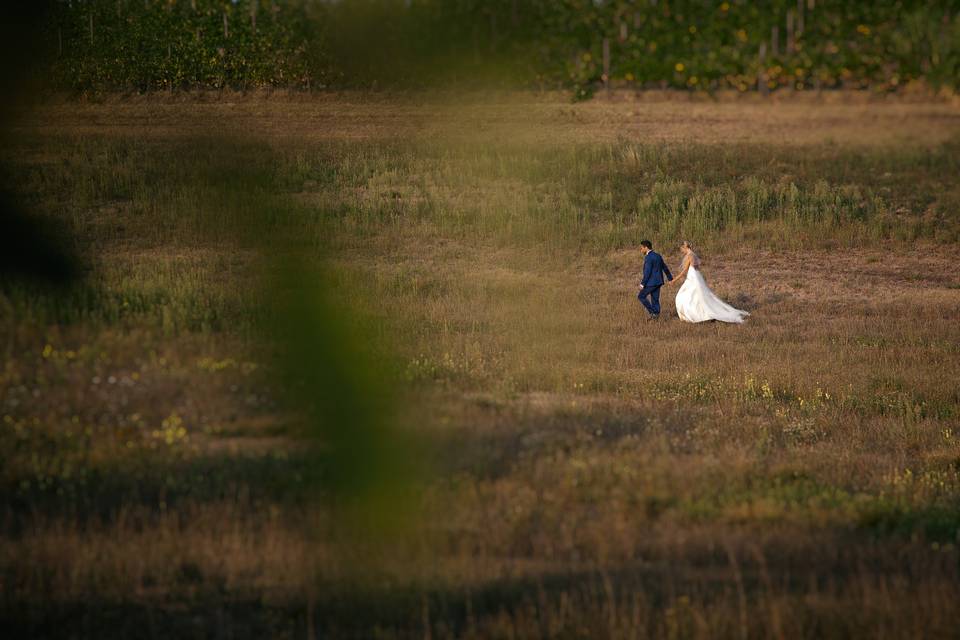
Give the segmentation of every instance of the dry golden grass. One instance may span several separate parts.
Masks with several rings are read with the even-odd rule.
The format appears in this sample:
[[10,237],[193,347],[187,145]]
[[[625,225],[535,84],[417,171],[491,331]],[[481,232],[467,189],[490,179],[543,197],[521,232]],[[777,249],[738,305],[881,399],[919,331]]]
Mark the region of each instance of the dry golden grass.
[[[64,296],[15,287],[3,291],[0,453],[4,454],[0,617],[21,636],[531,637],[696,638],[735,637],[946,637],[957,632],[960,576],[960,333],[960,248],[948,233],[958,216],[953,154],[960,118],[953,103],[795,96],[776,104],[756,100],[626,97],[569,105],[550,97],[499,96],[491,104],[452,96],[255,96],[131,98],[43,105],[21,121],[18,143],[4,154],[31,203],[70,224],[93,270],[80,289]],[[415,460],[427,473],[411,491],[409,526],[379,533],[336,510],[282,395],[262,324],[270,317],[270,257],[249,217],[280,212],[312,253],[325,252],[331,290],[369,335],[402,400],[395,421],[427,442]],[[682,234],[701,244],[706,279],[723,298],[752,312],[745,326],[684,324],[672,317],[674,290],[664,290],[664,320],[646,323],[634,295],[642,260],[635,246],[648,233],[672,266]],[[773,194],[755,220],[729,217],[766,188]],[[706,204],[702,210],[672,206],[678,181]],[[829,202],[848,217],[826,222],[816,214]],[[642,199],[661,187],[670,193],[651,205]],[[647,227],[676,213],[679,226]],[[728,213],[689,220],[716,205]]]

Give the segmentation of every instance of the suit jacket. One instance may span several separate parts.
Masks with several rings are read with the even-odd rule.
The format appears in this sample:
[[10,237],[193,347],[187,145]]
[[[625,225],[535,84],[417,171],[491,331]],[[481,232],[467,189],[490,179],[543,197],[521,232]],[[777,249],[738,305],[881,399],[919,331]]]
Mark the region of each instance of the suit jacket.
[[673,280],[672,274],[660,255],[653,251],[649,251],[646,255],[644,262],[643,277],[641,283],[644,288],[663,285],[665,281],[662,274],[665,274],[668,280]]

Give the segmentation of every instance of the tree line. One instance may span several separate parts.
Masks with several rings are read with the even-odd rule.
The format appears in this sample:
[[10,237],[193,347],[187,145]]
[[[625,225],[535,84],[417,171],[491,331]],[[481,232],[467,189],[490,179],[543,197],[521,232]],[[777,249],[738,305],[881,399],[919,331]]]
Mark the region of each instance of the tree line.
[[409,87],[435,84],[524,86],[567,89],[581,99],[606,86],[667,87],[706,90],[728,89],[770,91],[786,87],[798,89],[848,87],[893,90],[919,80],[936,87],[956,88],[960,67],[960,6],[959,2],[810,0],[728,1],[678,0],[113,0],[59,0],[51,5],[44,42],[52,83],[58,88],[80,91],[280,87],[304,88],[343,87]]

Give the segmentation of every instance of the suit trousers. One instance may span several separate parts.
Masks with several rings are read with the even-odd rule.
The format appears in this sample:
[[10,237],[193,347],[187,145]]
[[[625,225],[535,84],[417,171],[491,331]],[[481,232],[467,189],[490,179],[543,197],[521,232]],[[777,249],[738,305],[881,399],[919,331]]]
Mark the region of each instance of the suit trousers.
[[659,300],[661,285],[649,285],[642,288],[638,294],[639,300],[651,315],[658,315],[661,309]]

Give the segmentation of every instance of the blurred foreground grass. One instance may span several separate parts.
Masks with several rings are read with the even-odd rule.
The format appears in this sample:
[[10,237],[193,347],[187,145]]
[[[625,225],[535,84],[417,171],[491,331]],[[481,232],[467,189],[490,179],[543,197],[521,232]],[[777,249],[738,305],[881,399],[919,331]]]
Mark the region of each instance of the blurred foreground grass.
[[[148,121],[115,126],[128,105],[105,104],[48,128],[27,123],[3,155],[22,200],[70,228],[89,273],[67,296],[7,282],[0,296],[0,394],[3,514],[0,615],[21,636],[189,635],[365,637],[683,637],[943,635],[956,631],[960,532],[960,392],[958,388],[958,141],[950,117],[935,118],[942,131],[854,142],[609,138],[598,122],[596,142],[549,121],[514,132],[500,120],[454,135],[383,135],[346,141],[337,121],[299,121],[301,136],[250,127],[250,114],[211,120],[207,136],[169,123],[160,136]],[[392,495],[417,522],[385,534],[344,516],[334,482],[351,476],[314,455],[276,357],[302,344],[296,376],[329,386],[342,377],[310,343],[312,317],[340,322],[340,346],[356,342],[358,368],[380,382],[356,382],[353,400],[306,389],[336,427],[351,429],[363,414],[431,447],[381,450],[357,459],[380,461],[361,473],[387,489],[395,478],[414,477],[414,488]],[[673,265],[680,238],[701,246],[708,279],[720,295],[753,313],[745,327],[644,323],[634,297],[641,260],[635,245],[649,236]],[[256,103],[258,122],[285,121],[298,104]],[[303,284],[283,275],[291,259],[318,281]],[[702,118],[710,108],[677,104],[673,118],[695,108]],[[183,123],[199,122],[184,104]]]

